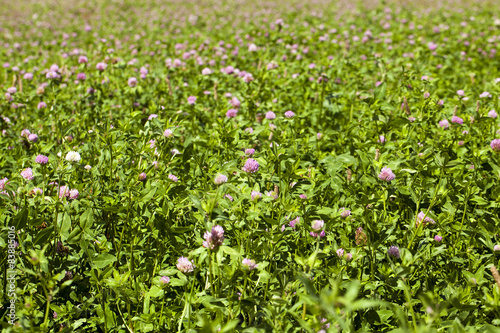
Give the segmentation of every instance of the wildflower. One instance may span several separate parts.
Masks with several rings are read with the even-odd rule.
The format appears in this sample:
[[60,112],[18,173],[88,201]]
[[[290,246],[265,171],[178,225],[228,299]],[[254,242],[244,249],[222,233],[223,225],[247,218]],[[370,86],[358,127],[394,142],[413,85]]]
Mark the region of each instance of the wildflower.
[[307,195],[305,194],[300,194],[299,197],[303,200],[307,199]]
[[451,121],[453,122],[451,123],[457,123],[461,125],[463,124],[463,119],[457,116],[453,116]]
[[242,169],[245,172],[250,173],[254,173],[258,171],[259,169],[259,163],[255,160],[251,158],[249,158]]
[[212,227],[211,232],[205,232],[204,237],[205,241],[203,242],[203,246],[211,250],[215,250],[220,246],[223,244],[224,238],[224,232],[223,228],[219,225],[217,225]]
[[325,235],[326,235],[324,230],[322,230],[319,234],[311,231],[310,234],[312,237],[319,238],[325,237]]
[[298,215],[293,221],[292,219],[289,223],[289,226],[294,229],[296,226],[296,225],[300,224],[300,218]]
[[193,264],[189,259],[184,257],[180,257],[176,266],[178,270],[185,274],[193,272],[195,266]]
[[258,201],[262,196],[262,194],[258,191],[252,191],[251,194],[251,201]]
[[138,176],[139,181],[145,181],[147,178],[147,174],[143,172]]
[[435,235],[434,240],[437,242],[441,242],[443,238],[443,237],[439,235]]
[[320,134],[318,131],[317,135],[316,135],[318,140],[320,140],[322,137],[323,136],[321,132]]
[[385,143],[386,140],[384,136],[382,135],[380,135],[379,139],[376,141],[379,143]]
[[245,150],[245,155],[250,156],[251,156],[255,153],[255,149],[251,148]]
[[28,73],[30,72],[26,73],[25,73],[23,77],[24,77],[25,80],[32,80],[33,78],[33,73]]
[[173,135],[173,131],[169,129],[166,129],[164,132],[164,136],[168,138],[172,137]]
[[248,50],[249,52],[253,52],[257,51],[257,47],[256,45],[252,43],[251,45],[250,43]]
[[86,74],[84,73],[78,73],[77,76],[77,80],[82,80],[82,81],[86,79]]
[[400,258],[400,254],[399,249],[397,246],[391,246],[388,250],[388,255],[393,257],[396,258]]
[[21,132],[21,137],[25,137],[27,138],[31,132],[27,129],[23,129]]
[[253,75],[251,73],[247,73],[243,76],[243,80],[247,83],[248,83],[254,80]]
[[251,260],[247,258],[244,258],[242,261],[243,268],[248,271],[251,271],[257,268],[258,266],[258,264],[256,264],[255,260]]
[[488,112],[488,116],[492,118],[497,118],[498,115],[497,114],[495,110],[492,110]]
[[84,167],[86,170],[90,170],[92,167],[89,165],[87,165]]
[[358,227],[355,233],[355,239],[356,245],[360,245],[363,246],[367,244],[368,240],[367,236],[362,227]]
[[495,139],[491,141],[490,146],[494,151],[500,151],[500,139]]
[[108,64],[104,63],[100,62],[102,63],[97,63],[96,68],[96,69],[100,71],[104,71],[106,69],[107,65]]
[[292,111],[286,111],[285,113],[285,117],[287,118],[291,118],[295,116],[295,113]]
[[69,192],[69,196],[68,194],[69,199],[74,200],[78,198],[79,196],[79,191],[76,189],[71,189]]
[[14,94],[18,91],[17,90],[15,87],[11,87],[7,89],[7,92],[10,94]]
[[395,179],[395,175],[390,168],[387,167],[383,167],[378,177],[380,179],[389,182]]
[[40,188],[34,188],[32,191],[33,194],[36,195],[41,195],[43,194],[43,190]]
[[21,171],[21,175],[24,179],[29,181],[34,179],[33,173],[31,168],[25,168],[25,169]]
[[340,215],[342,218],[346,218],[346,217],[350,216],[351,212],[351,211],[346,209],[343,207],[338,211],[340,211]]
[[340,258],[342,258],[344,255],[344,250],[343,248],[339,248],[336,252],[337,256]]
[[500,244],[499,246],[498,244],[494,246],[493,251],[497,252],[500,251]]
[[70,189],[66,186],[61,186],[59,189],[59,198],[61,199],[65,197],[68,197],[70,193]]
[[48,162],[48,157],[44,155],[37,155],[35,162],[39,164],[47,164]]
[[28,139],[28,141],[33,142],[34,142],[38,141],[38,135],[36,134],[29,134]]
[[5,187],[8,183],[8,178],[2,178],[4,179],[0,179],[0,190],[6,189],[5,188]]
[[138,80],[134,77],[132,77],[128,79],[128,85],[131,87],[136,87],[136,86],[138,82]]
[[485,97],[491,98],[492,96],[490,93],[485,91],[485,92],[482,93],[478,96],[481,98],[487,98]]
[[174,182],[177,182],[178,180],[178,179],[175,175],[171,174],[170,175],[169,173],[168,178]]
[[229,118],[233,118],[237,116],[238,110],[236,109],[229,109],[226,113],[226,117]]
[[37,107],[38,109],[42,109],[47,107],[47,104],[45,102],[41,101],[42,102],[38,103]]
[[268,111],[265,116],[265,118],[271,120],[276,118],[276,114],[274,112],[270,111]]
[[324,226],[324,221],[322,220],[315,220],[311,222],[313,223],[312,224],[311,226],[314,231],[318,231],[322,229]]
[[202,71],[202,75],[209,75],[213,73],[213,72],[212,70],[208,68],[204,68]]
[[78,61],[78,63],[86,63],[88,62],[88,58],[87,57],[82,55],[83,56],[79,56]]
[[445,120],[441,120],[439,123],[439,126],[443,128],[444,129],[448,129],[449,127],[449,123],[447,119],[443,119]]
[[425,92],[424,95],[424,99],[426,99],[430,97],[430,93],[429,92]]
[[[427,216],[426,217],[425,214],[422,210],[417,216],[417,220],[416,224],[417,228],[422,221],[424,222],[423,225],[425,226],[426,223],[430,223],[434,224],[435,222],[434,220]],[[424,218],[425,217],[425,220]]]
[[408,119],[410,122],[414,122],[416,119],[414,117],[410,116]]
[[173,149],[172,148],[171,153],[174,157],[176,154],[180,154],[179,150],[175,149]]
[[232,98],[230,102],[231,105],[235,108],[239,108],[241,104],[241,102],[237,99],[239,98],[233,97]]
[[265,192],[265,194],[275,200],[278,198],[278,188],[276,185],[275,188],[273,191],[269,191]]
[[216,185],[220,185],[227,182],[228,178],[228,177],[222,174],[218,174],[214,180],[214,182]]
[[170,282],[170,278],[166,276],[162,276],[160,279],[160,283],[163,285],[165,285],[169,283]]
[[75,151],[69,151],[66,156],[66,160],[72,162],[79,162],[81,159],[81,157],[79,153]]
[[247,133],[251,134],[253,133],[253,128],[249,127],[250,128],[247,128],[246,127],[245,132],[249,132]]
[[458,90],[457,93],[457,95],[461,96],[465,96],[464,91],[465,90]]
[[443,100],[439,100],[437,104],[440,106],[443,106],[444,105],[444,101]]
[[227,194],[223,196],[228,199],[232,202],[234,200],[231,195]]
[[197,97],[195,96],[189,96],[187,100],[187,103],[190,105],[194,105],[197,99]]

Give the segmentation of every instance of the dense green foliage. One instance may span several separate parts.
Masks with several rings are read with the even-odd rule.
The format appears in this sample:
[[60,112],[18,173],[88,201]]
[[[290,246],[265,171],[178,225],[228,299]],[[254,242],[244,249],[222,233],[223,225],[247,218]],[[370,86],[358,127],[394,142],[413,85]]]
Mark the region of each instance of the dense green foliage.
[[[496,50],[500,35],[497,8],[465,8],[454,6],[422,10],[378,6],[367,12],[358,7],[269,3],[245,4],[236,14],[234,5],[156,4],[143,7],[126,2],[111,2],[93,13],[90,5],[77,3],[65,13],[56,9],[6,23],[2,31],[0,82],[2,90],[0,152],[0,248],[3,330],[7,332],[299,332],[495,332],[500,322],[500,276],[496,285],[490,267],[499,264],[500,157],[499,124],[500,62]],[[16,324],[8,324],[9,288],[9,230],[15,229]]]

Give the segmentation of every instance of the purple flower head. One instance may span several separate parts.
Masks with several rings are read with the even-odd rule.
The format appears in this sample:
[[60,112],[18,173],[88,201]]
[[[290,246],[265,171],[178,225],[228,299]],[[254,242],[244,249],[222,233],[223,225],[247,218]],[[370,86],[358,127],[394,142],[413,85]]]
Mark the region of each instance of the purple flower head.
[[155,118],[158,118],[158,115],[156,114],[151,114],[148,118],[148,120],[151,120]]
[[168,177],[168,178],[174,182],[178,182],[178,178],[174,175],[173,174],[169,174]]
[[165,285],[169,283],[170,282],[170,278],[166,276],[162,276],[160,279],[160,283],[163,285]]
[[34,195],[41,195],[43,194],[43,190],[40,188],[34,188],[32,191]]
[[33,173],[31,168],[26,168],[20,172],[21,175],[24,179],[29,181],[34,179]]
[[492,118],[497,118],[498,115],[497,114],[495,110],[491,110],[490,112],[489,110],[488,116]]
[[318,231],[322,229],[324,226],[324,221],[322,220],[316,220],[312,221],[312,222],[311,226],[314,231]]
[[87,57],[82,55],[83,56],[79,56],[78,61],[78,63],[86,63],[88,62],[88,58]]
[[491,141],[490,146],[494,151],[500,151],[500,139],[495,139]]
[[458,90],[457,93],[457,95],[461,96],[465,96],[465,94],[464,90]]
[[5,187],[8,183],[8,178],[2,178],[4,179],[0,179],[0,190],[6,189],[5,188]]
[[426,222],[427,223],[435,224],[435,221],[429,217],[424,215],[426,214],[422,211],[417,215],[417,220],[416,224],[417,228],[422,221],[424,222],[423,225],[425,226]]
[[69,199],[74,200],[78,198],[79,196],[79,191],[76,189],[71,189],[69,192],[69,196],[68,194]]
[[293,221],[292,219],[289,223],[289,226],[294,229],[296,226],[296,225],[300,224],[300,218],[298,215]]
[[295,113],[292,111],[286,111],[285,113],[285,117],[287,118],[291,118],[295,116]]
[[451,121],[453,122],[451,123],[457,123],[461,125],[463,124],[463,119],[457,116],[453,116]]
[[339,210],[340,212],[340,216],[343,218],[345,218],[351,215],[351,211],[346,209],[343,207]]
[[42,102],[38,103],[37,107],[38,109],[42,109],[47,107],[47,104],[45,102],[41,101]]
[[61,199],[65,197],[68,197],[70,193],[70,190],[68,186],[61,186],[59,189],[59,198]]
[[390,168],[387,167],[383,167],[378,177],[381,181],[382,180],[389,182],[395,179],[395,175]]
[[187,100],[187,103],[190,105],[194,105],[197,99],[197,97],[195,96],[189,96]]
[[178,270],[185,274],[193,272],[193,271],[195,267],[191,261],[187,258],[183,257],[179,257],[181,258],[178,258],[178,262],[176,266]]
[[229,109],[226,113],[226,118],[233,118],[237,116],[238,110],[236,109]]
[[36,163],[41,164],[47,164],[48,162],[48,157],[44,155],[37,155],[36,159]]
[[443,237],[439,235],[435,235],[434,239],[435,239],[436,242],[441,242],[443,238]]
[[107,65],[108,64],[104,63],[100,62],[101,63],[97,63],[96,68],[96,69],[100,71],[104,71],[106,69]]
[[317,135],[316,135],[318,140],[320,140],[322,137],[323,136],[321,132],[320,134],[318,131]]
[[173,131],[169,129],[166,129],[164,132],[164,136],[168,138],[172,137],[173,135]]
[[259,163],[255,160],[251,158],[249,158],[245,163],[244,167],[241,169],[245,172],[250,173],[254,173],[258,171],[259,169]]
[[231,106],[235,108],[239,108],[241,104],[241,102],[237,99],[239,98],[233,97],[232,98],[230,102]]
[[490,93],[485,91],[485,92],[482,93],[478,96],[481,98],[491,98],[492,96]]
[[245,155],[250,156],[251,156],[255,153],[255,149],[251,148],[245,150]]
[[429,92],[425,92],[424,95],[424,99],[426,99],[430,97],[430,93]]
[[205,232],[204,237],[205,241],[203,242],[203,246],[208,249],[213,250],[217,250],[219,246],[223,245],[224,237],[224,229],[219,225],[215,225],[217,226],[213,226],[210,232]]
[[32,80],[33,78],[33,73],[27,72],[29,73],[25,73],[23,77],[24,77],[25,80]]
[[147,177],[147,174],[143,172],[140,174],[139,173],[138,180],[141,181],[146,181]]
[[244,258],[242,261],[242,265],[245,270],[250,271],[251,271],[257,268],[258,266],[258,264],[256,264],[255,260],[251,260],[247,258]]
[[77,76],[77,80],[85,80],[86,78],[86,74],[84,73],[78,73]]
[[31,142],[37,142],[38,140],[38,135],[36,134],[29,134],[28,139]]
[[311,231],[310,234],[312,237],[316,238],[320,238],[325,237],[326,234],[324,230],[322,230],[319,234]]
[[215,177],[214,182],[216,185],[220,185],[227,182],[228,178],[227,176],[222,174],[219,174]]
[[443,128],[444,129],[448,129],[449,127],[449,123],[447,119],[443,119],[445,120],[441,120],[439,123],[439,126]]
[[388,255],[395,258],[400,258],[400,252],[398,247],[396,246],[391,246],[388,250]]
[[305,194],[300,194],[299,197],[303,200],[307,199],[307,195]]
[[385,137],[382,135],[380,135],[378,140],[376,141],[379,143],[385,143],[386,141]]
[[7,90],[8,93],[11,94],[15,94],[17,92],[17,88],[13,87],[9,87]]
[[276,114],[273,112],[272,111],[268,111],[265,116],[266,119],[271,120],[276,118]]
[[223,196],[228,199],[232,202],[234,200],[231,195],[227,194]]
[[138,82],[138,80],[134,77],[132,77],[128,79],[128,85],[131,87],[136,87]]
[[343,248],[339,248],[336,252],[337,256],[340,258],[342,258],[344,255],[344,250]]
[[499,246],[498,244],[494,246],[493,251],[497,252],[500,251],[500,244]]
[[262,194],[258,191],[252,191],[251,194],[251,201],[258,201],[262,196]]
[[21,137],[26,137],[27,139],[30,133],[31,135],[31,132],[27,129],[23,129],[21,132]]

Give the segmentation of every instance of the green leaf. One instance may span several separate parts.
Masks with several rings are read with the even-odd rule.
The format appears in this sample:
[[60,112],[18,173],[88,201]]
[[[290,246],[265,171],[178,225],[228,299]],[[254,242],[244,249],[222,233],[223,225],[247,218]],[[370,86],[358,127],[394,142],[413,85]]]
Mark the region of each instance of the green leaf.
[[108,253],[104,253],[106,254],[101,254],[96,257],[93,261],[94,264],[96,268],[101,269],[109,265],[117,260],[117,259],[115,256]]

